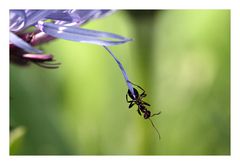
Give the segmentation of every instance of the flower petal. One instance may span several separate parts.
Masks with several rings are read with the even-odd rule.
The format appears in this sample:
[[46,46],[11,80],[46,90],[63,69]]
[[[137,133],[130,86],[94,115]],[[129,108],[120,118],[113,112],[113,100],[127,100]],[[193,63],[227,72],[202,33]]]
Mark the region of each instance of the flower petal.
[[65,11],[67,10],[55,10],[57,11],[53,12],[45,17],[47,19],[49,19],[61,21],[72,22],[73,20],[71,16],[70,16],[68,12]]
[[[64,26],[62,25],[58,25],[51,23],[47,22],[39,21],[38,26],[40,30],[54,37],[74,41],[88,43],[90,43],[105,46],[116,45],[131,41],[131,39],[127,38],[111,33],[97,31],[93,30],[89,30],[75,27]],[[113,39],[111,40],[107,40],[104,38]],[[103,38],[105,39],[100,39]]]
[[16,32],[27,28],[35,24],[40,20],[46,19],[45,18],[45,17],[55,11],[53,10],[10,10],[10,30]]
[[91,19],[95,19],[100,18],[107,15],[108,14],[112,13],[114,11],[110,10],[70,10],[72,11],[68,14],[73,18],[74,22],[80,22],[78,23],[82,24],[90,20]]
[[26,11],[27,19],[27,21],[24,27],[26,28],[27,27],[35,24],[40,20],[44,19],[45,17],[55,11],[53,10],[28,10],[30,11]]
[[24,11],[25,10],[10,10],[10,31],[17,31],[21,30],[24,26],[26,22],[26,15]]
[[49,19],[61,21],[65,21],[65,23],[75,23],[77,25],[83,24],[84,23],[91,19],[99,18],[113,12],[112,10],[56,10],[56,11],[46,16],[47,19]]
[[35,48],[30,45],[26,42],[16,35],[14,33],[10,32],[10,38],[9,38],[11,43],[20,48],[21,48],[27,52],[36,53],[42,53],[42,51]]
[[130,80],[129,80],[125,70],[124,69],[121,63],[116,57],[115,55],[114,57],[114,55],[108,47],[104,46],[103,46],[110,54],[112,56],[119,66],[119,67],[121,70],[127,84],[128,88],[134,97],[135,97],[135,95],[132,84],[130,82]]

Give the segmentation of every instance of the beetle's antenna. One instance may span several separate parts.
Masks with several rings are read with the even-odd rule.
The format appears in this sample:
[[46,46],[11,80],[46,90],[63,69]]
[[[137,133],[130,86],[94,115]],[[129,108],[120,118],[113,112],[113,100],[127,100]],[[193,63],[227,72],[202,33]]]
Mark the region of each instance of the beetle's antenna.
[[[161,138],[160,134],[158,130],[155,126],[151,119],[149,118],[150,121],[152,125],[156,131],[158,135],[159,141]],[[158,114],[160,114],[159,112]]]

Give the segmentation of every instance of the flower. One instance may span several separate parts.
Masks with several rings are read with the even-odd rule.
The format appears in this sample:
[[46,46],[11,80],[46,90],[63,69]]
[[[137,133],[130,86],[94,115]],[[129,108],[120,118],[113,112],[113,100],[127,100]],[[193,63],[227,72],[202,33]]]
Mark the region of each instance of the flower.
[[42,50],[34,48],[34,46],[42,44],[48,42],[57,38],[79,42],[85,43],[96,44],[102,46],[107,50],[117,63],[121,70],[126,82],[129,89],[135,98],[134,90],[132,86],[122,65],[118,59],[114,55],[107,46],[119,45],[133,40],[116,34],[111,33],[92,30],[80,28],[81,25],[91,20],[103,17],[104,16],[110,14],[115,11],[109,10],[10,10],[10,59],[13,63],[24,66],[28,65],[30,61],[31,62],[45,68],[58,68],[61,63],[52,63],[54,60],[52,54],[44,54]]

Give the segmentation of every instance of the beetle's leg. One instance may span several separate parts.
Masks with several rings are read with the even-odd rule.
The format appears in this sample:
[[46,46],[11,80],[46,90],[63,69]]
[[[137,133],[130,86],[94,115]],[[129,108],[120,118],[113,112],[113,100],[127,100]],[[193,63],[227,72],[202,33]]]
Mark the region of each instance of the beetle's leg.
[[143,104],[149,106],[150,106],[150,104],[146,102],[142,101]]
[[129,108],[131,108],[135,103],[136,102],[130,101]]
[[135,86],[136,86],[142,90],[144,92],[146,91],[140,86],[135,84],[128,80],[128,82]]
[[137,110],[139,115],[141,116],[142,115],[140,111],[139,106]]
[[144,89],[140,86],[135,84],[128,80],[128,82],[135,86],[136,86],[142,90],[143,92],[144,93],[140,94],[141,99],[142,98],[147,96],[147,94],[146,94]]
[[128,103],[132,102],[128,100],[128,94],[126,94],[126,100]]
[[144,92],[139,96],[142,98],[147,96],[148,95]]
[[126,100],[128,103],[137,101],[134,99],[133,100],[128,100],[129,96],[130,98],[131,99],[131,98],[127,93],[126,96]]
[[130,102],[129,107],[130,109],[135,103],[136,102],[132,100],[128,100],[128,95],[126,93],[126,100],[129,104]]

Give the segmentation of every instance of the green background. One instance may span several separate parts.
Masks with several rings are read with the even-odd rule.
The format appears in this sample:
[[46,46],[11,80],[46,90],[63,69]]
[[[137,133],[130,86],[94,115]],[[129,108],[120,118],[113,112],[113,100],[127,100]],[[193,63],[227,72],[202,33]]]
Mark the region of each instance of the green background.
[[125,98],[127,87],[120,70],[113,58],[100,46],[66,41],[59,39],[39,47],[47,53],[53,54],[56,60],[62,63],[59,69],[52,70],[41,68],[33,64],[28,67],[21,67],[11,64],[10,69],[10,109],[11,139],[10,154],[45,154],[110,155],[114,154],[121,155],[206,155],[210,154],[229,155],[230,151],[230,10],[173,10],[153,11],[141,10],[139,11],[119,11],[109,16],[89,22],[82,28],[86,28],[115,33],[127,37],[134,38],[133,42],[111,47],[110,48],[122,63],[131,81],[143,87],[148,95],[145,100],[151,104],[150,110],[154,113],[161,111],[161,115],[152,118],[161,135],[160,141],[149,121],[138,115],[136,106],[129,110]]

